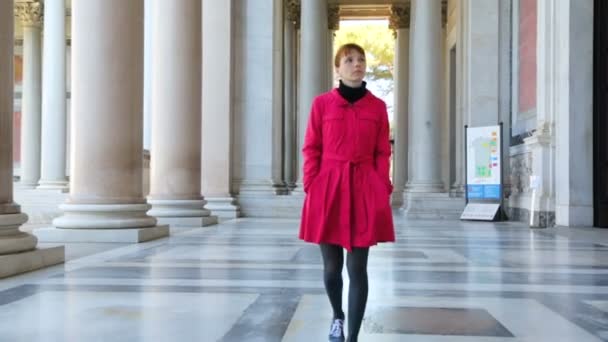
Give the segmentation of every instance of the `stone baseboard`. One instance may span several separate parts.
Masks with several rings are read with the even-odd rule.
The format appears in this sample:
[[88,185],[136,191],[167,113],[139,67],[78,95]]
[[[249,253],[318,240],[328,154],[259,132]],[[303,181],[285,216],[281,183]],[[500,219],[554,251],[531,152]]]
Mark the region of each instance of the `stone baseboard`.
[[206,209],[211,211],[212,215],[216,216],[220,219],[232,219],[240,217],[241,215],[240,207],[235,204],[235,199],[231,197],[206,197],[207,204],[205,206]]
[[63,246],[56,247],[36,249],[32,251],[5,255],[0,255],[0,278],[3,278],[19,274],[36,270],[50,266],[63,263],[65,260],[65,250]]
[[260,196],[243,195],[239,196],[238,199],[242,215],[248,217],[260,217],[283,218],[299,218],[301,215],[302,207],[304,198],[303,193],[295,192],[290,195],[258,195]]
[[206,216],[204,217],[157,217],[157,221],[159,225],[168,225],[171,227],[203,227],[213,225],[218,223],[218,216]]
[[409,219],[442,219],[455,220],[459,219],[465,207],[465,200],[462,198],[456,198],[452,197],[447,193],[433,193],[411,192],[406,192],[406,206],[398,211],[405,217]]
[[37,237],[39,242],[70,243],[138,243],[157,239],[169,236],[169,226],[165,225],[159,225],[154,227],[126,229],[64,229],[52,227],[34,229],[33,234]]
[[528,209],[522,208],[511,207],[506,209],[507,214],[510,220],[524,222],[528,224],[533,228],[542,228],[551,227],[555,226],[555,212],[549,211],[540,211],[534,212],[534,215],[531,226],[530,223],[530,212]]

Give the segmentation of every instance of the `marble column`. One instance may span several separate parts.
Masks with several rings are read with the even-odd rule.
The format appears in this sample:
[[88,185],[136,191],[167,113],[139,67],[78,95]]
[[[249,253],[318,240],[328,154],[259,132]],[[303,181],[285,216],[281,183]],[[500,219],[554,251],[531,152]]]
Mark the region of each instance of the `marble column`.
[[65,18],[65,0],[46,0],[44,4],[44,37],[43,60],[42,126],[41,165],[41,177],[38,189],[67,189],[68,184],[66,176],[66,41]]
[[159,223],[174,226],[205,226],[217,223],[217,216],[210,216],[210,211],[204,208],[205,202],[201,195],[201,99],[201,3],[197,0],[167,1],[163,0],[152,0],[154,14],[152,51],[156,61],[152,67],[152,109],[151,172],[150,194],[147,202],[153,206],[148,214],[157,218]]
[[441,147],[439,143],[441,130],[441,96],[437,93],[441,86],[441,29],[441,0],[412,0],[411,5],[412,16],[410,45],[409,122],[409,180],[407,186],[408,192],[439,192],[443,190],[443,184],[441,178]]
[[[152,2],[154,0],[144,0],[145,13],[144,24],[144,102],[143,106],[144,114],[144,130],[143,137],[144,145],[144,150],[150,150],[151,146],[152,96],[152,67],[154,64],[154,58],[152,50],[153,33],[154,25],[154,16]],[[143,192],[146,195],[150,192]]]
[[[283,11],[284,0],[235,2],[232,15],[235,21],[234,43],[233,74],[234,137],[234,191],[239,194],[238,199],[242,206],[250,208],[265,201],[284,201],[276,196],[287,193],[282,174],[283,168],[283,93],[284,89],[283,72],[283,30],[284,26]],[[270,206],[263,204],[263,209]],[[252,211],[244,213],[250,215]]]
[[572,226],[593,226],[593,134],[593,80],[593,0],[582,0],[557,2],[546,0],[539,0],[537,16],[537,127],[533,135],[525,140],[525,144],[532,152],[532,172],[536,180],[532,187],[532,198],[530,206],[530,223],[531,227]]
[[43,13],[43,4],[39,1],[21,2],[15,4],[15,14],[20,20],[24,30],[23,55],[23,86],[22,109],[21,144],[20,185],[25,188],[33,188],[37,186],[40,179],[41,129],[41,32]]
[[233,53],[233,0],[220,1],[212,0],[202,0],[202,7],[202,178],[202,191],[208,203],[205,207],[220,218],[234,218],[240,216],[240,210],[232,194],[233,166],[231,161],[233,153],[234,140],[233,127],[233,73],[232,69]]
[[285,14],[283,10],[284,4],[284,0],[273,0],[272,41],[272,61],[278,61],[272,64],[272,137],[271,152],[272,156],[271,165],[271,172],[274,194],[281,195],[287,195],[289,191],[283,175],[284,155],[283,138],[284,118],[283,111],[284,89],[283,66],[282,62],[284,55],[283,51],[284,39],[284,20]]
[[65,214],[53,221],[55,228],[35,230],[36,235],[43,241],[122,242],[139,242],[167,236],[169,231],[167,226],[157,226],[155,218],[145,214],[150,208],[143,196],[142,181],[143,125],[143,58],[144,0],[87,0],[72,2],[72,108],[71,133],[72,137],[70,193],[67,202],[59,207]]
[[467,89],[465,105],[465,117],[470,127],[497,125],[499,121],[499,104],[500,96],[499,87],[500,66],[499,62],[500,52],[499,46],[500,14],[500,5],[499,0],[462,0],[463,17],[468,21],[466,36],[467,43],[464,63],[466,64],[464,78],[464,85]]
[[284,99],[283,103],[284,107],[284,180],[290,190],[294,189],[296,185],[297,173],[296,169],[297,165],[296,136],[296,85],[296,51],[297,29],[299,27],[300,15],[300,6],[299,1],[293,0],[287,0],[285,6],[284,39],[284,58],[283,62],[284,68]]
[[330,4],[328,7],[328,28],[329,30],[327,38],[327,61],[326,61],[328,70],[327,74],[328,80],[328,89],[334,88],[334,78],[335,70],[333,49],[335,32],[339,30],[340,22],[340,10],[339,5],[335,4]]
[[412,0],[411,5],[409,79],[408,127],[409,131],[408,162],[408,181],[406,185],[405,204],[403,213],[407,218],[459,219],[464,207],[464,200],[459,198],[450,198],[444,187],[442,169],[442,119],[444,88],[442,80],[444,55],[442,51],[442,0]]
[[394,71],[394,142],[395,140],[393,159],[394,176],[393,183],[394,187],[391,200],[393,207],[401,207],[404,203],[404,193],[408,172],[408,102],[409,47],[410,7],[403,5],[393,5],[391,8],[391,15],[389,19],[389,26],[393,31],[396,39],[395,46]]
[[300,65],[301,74],[300,81],[300,93],[298,115],[298,189],[302,192],[302,169],[303,161],[301,151],[303,145],[305,132],[308,122],[312,102],[315,97],[328,90],[327,83],[327,56],[325,43],[327,34],[327,0],[308,0],[301,3],[301,28]]
[[0,278],[6,277],[16,274],[30,271],[47,266],[64,262],[64,247],[58,247],[43,249],[36,249],[37,238],[30,234],[20,231],[19,227],[27,221],[28,216],[20,211],[20,206],[13,201],[13,155],[12,151],[13,127],[13,55],[14,33],[13,1],[0,1]]
[[[594,47],[593,34],[594,0],[571,0],[562,2],[553,2],[557,8],[555,30],[559,32],[557,36],[562,37],[553,51],[553,62],[557,62],[558,76],[557,104],[554,108],[556,112],[556,150],[555,155],[556,209],[556,226],[592,226],[594,222],[593,146],[593,110],[593,86],[594,72],[593,63]],[[545,6],[539,6],[540,10]]]

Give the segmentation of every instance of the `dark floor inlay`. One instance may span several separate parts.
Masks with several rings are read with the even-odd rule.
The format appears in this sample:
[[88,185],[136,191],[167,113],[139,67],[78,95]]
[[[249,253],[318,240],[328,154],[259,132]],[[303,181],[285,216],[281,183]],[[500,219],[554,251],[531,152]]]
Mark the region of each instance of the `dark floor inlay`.
[[408,307],[387,307],[369,311],[364,322],[364,331],[371,333],[386,333],[409,334],[436,335],[479,336],[504,337],[515,337],[506,328],[484,309],[454,308]]
[[256,342],[280,342],[291,320],[301,296],[294,291],[285,291],[284,293],[275,295],[270,294],[260,295],[256,301],[250,305],[230,331],[219,341],[223,342],[241,341]]

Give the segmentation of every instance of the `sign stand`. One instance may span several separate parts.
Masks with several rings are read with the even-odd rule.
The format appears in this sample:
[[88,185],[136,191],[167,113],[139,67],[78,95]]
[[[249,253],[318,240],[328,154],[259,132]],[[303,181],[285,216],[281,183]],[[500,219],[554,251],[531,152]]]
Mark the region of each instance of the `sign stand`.
[[[461,216],[460,220],[472,220],[501,221],[507,219],[504,210],[504,176],[502,158],[503,160],[503,145],[502,141],[503,131],[503,122],[496,126],[470,128],[465,124],[465,192],[466,206]],[[475,170],[470,170],[469,161],[474,161]],[[469,150],[473,150],[474,156],[469,155]],[[499,171],[499,177],[494,176]],[[473,135],[472,141],[468,140]],[[472,135],[468,134],[471,129]]]

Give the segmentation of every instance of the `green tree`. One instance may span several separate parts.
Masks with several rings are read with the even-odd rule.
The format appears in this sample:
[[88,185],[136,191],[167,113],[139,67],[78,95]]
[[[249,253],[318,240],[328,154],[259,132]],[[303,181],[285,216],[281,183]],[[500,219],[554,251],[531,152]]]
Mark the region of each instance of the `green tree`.
[[[342,45],[348,43],[356,43],[365,49],[367,62],[367,71],[366,78],[371,81],[384,80],[393,80],[394,52],[395,39],[386,21],[377,21],[369,22],[361,21],[361,24],[356,25],[343,23],[340,28],[336,33],[334,41],[334,52]],[[384,89],[387,93],[391,91],[393,86],[393,82],[386,82],[388,88]]]

